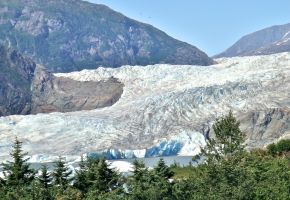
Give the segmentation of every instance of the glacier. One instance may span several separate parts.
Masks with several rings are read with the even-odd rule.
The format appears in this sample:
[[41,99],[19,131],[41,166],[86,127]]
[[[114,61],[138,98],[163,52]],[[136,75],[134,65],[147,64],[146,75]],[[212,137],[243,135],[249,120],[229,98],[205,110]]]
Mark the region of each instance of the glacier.
[[[124,91],[119,101],[109,107],[88,111],[27,115],[14,115],[0,118],[0,160],[8,159],[13,141],[16,136],[23,142],[23,148],[32,156],[31,160],[44,162],[49,161],[59,156],[64,156],[71,160],[79,159],[80,155],[105,155],[109,158],[132,158],[173,155],[196,155],[205,144],[206,138],[212,135],[211,126],[216,118],[226,114],[231,110],[242,121],[241,126],[247,134],[247,139],[246,143],[254,147],[261,146],[282,138],[290,136],[290,128],[286,127],[288,118],[282,120],[277,119],[283,126],[283,131],[277,131],[270,129],[265,129],[270,126],[262,123],[271,109],[283,109],[283,117],[288,112],[290,101],[290,52],[264,56],[238,57],[216,59],[217,64],[210,66],[198,66],[161,64],[146,66],[125,66],[118,68],[98,68],[94,70],[85,70],[77,72],[55,74],[55,76],[69,78],[79,81],[93,81],[106,80],[113,76],[124,84]],[[254,120],[255,115],[259,120]]]

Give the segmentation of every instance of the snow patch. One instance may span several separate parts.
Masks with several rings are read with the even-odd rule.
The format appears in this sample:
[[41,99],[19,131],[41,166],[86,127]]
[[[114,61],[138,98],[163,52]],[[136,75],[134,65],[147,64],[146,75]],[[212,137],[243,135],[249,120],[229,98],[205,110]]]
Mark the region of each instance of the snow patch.
[[125,161],[111,161],[113,162],[108,162],[110,163],[110,167],[115,170],[121,173],[130,172],[134,171],[133,170],[133,164],[130,163]]
[[289,30],[288,32],[286,32],[282,38],[285,38],[289,36],[290,32]]

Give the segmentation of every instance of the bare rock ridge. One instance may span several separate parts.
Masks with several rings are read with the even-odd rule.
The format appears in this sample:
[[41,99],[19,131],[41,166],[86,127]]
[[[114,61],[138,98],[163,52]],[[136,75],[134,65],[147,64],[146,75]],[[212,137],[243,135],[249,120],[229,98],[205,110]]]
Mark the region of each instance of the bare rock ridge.
[[42,67],[36,64],[28,58],[24,57],[16,51],[8,49],[0,45],[0,116],[19,114],[30,114],[56,112],[67,112],[83,110],[89,110],[113,105],[121,96],[123,92],[123,84],[116,79],[112,77],[105,80],[97,81],[92,81],[82,82],[73,80],[68,78],[56,77]]
[[287,24],[269,27],[247,35],[243,37],[225,51],[215,56],[216,58],[221,57],[248,56],[257,55],[266,55],[284,52],[290,52],[290,23]]
[[61,112],[67,112],[85,110],[90,110],[104,107],[113,105],[121,96],[123,92],[123,84],[116,79],[112,77],[107,80],[103,81],[98,81],[96,82],[92,81],[82,82],[73,80],[68,78],[56,77],[51,74],[41,67],[37,67],[35,72],[35,76],[32,87],[32,108],[31,113],[38,113]]
[[194,46],[177,40],[169,36],[165,33],[150,25],[139,22],[129,18],[103,5],[94,4],[79,0],[0,0],[0,42],[8,46],[33,59],[35,62],[44,66],[52,72],[65,72],[78,71],[84,69],[94,69],[98,66],[111,67],[119,67],[123,65],[144,65],[164,63],[171,64],[208,65],[213,64],[213,60],[200,50]]

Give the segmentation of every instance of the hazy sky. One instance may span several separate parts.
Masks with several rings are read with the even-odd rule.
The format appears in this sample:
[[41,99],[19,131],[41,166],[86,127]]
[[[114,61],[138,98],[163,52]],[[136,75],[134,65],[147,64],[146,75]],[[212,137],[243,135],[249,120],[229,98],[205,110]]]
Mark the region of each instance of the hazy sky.
[[120,12],[129,17],[152,25],[164,31],[171,36],[194,45],[198,47],[210,55],[216,54],[226,49],[237,40],[244,35],[269,26],[281,24],[290,23],[290,0],[89,0],[90,2],[104,4],[115,10]]

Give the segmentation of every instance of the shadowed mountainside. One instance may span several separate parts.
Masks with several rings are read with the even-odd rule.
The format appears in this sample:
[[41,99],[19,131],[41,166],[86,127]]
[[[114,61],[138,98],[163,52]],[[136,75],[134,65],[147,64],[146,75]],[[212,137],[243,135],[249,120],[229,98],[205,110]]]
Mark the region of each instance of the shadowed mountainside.
[[24,57],[20,54],[13,50],[9,50],[3,46],[0,45],[0,116],[14,114],[26,114],[30,112],[31,104],[31,93],[30,88],[33,80],[34,74],[34,70],[36,66],[33,61]]

